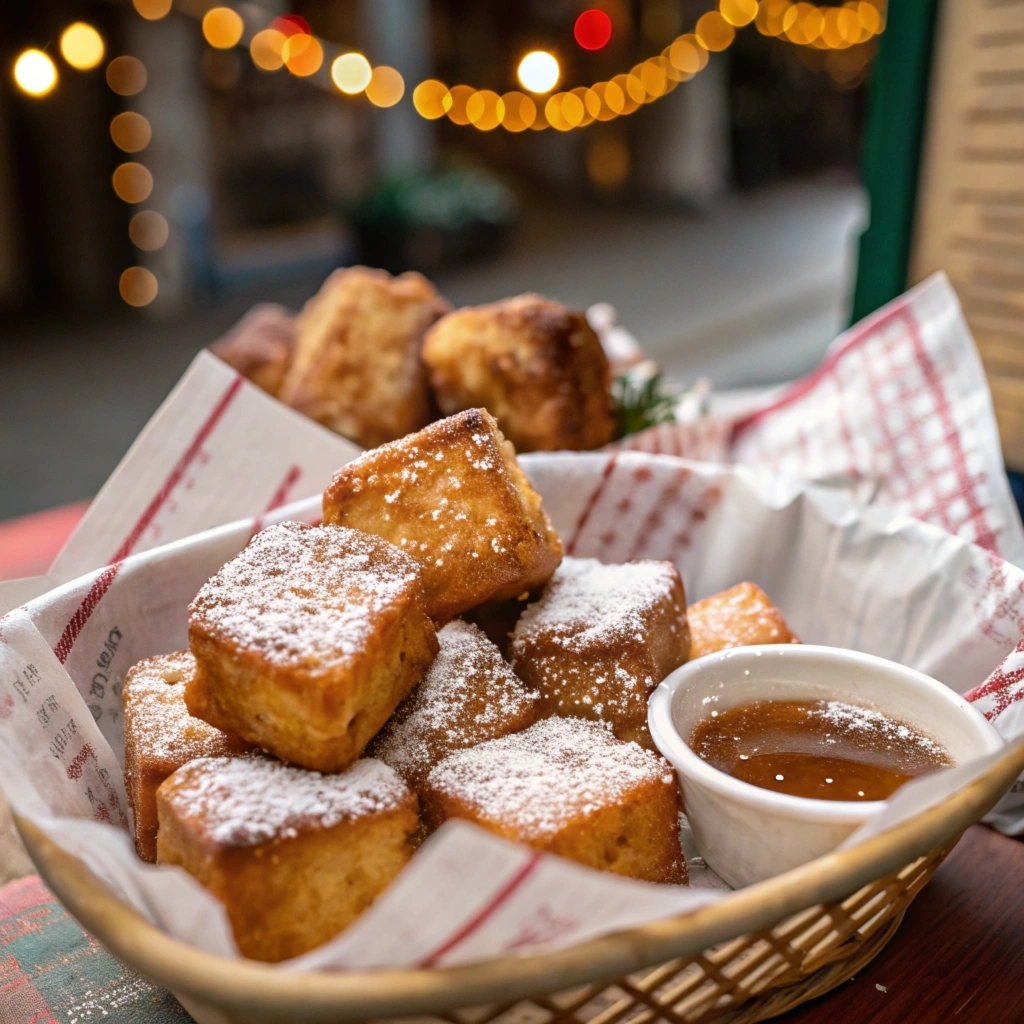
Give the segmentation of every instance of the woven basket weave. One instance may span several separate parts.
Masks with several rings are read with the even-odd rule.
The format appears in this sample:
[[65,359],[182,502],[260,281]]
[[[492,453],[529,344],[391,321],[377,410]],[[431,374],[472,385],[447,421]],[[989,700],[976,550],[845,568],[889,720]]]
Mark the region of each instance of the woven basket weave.
[[89,870],[25,819],[16,819],[32,858],[52,890],[87,929],[135,969],[174,991],[201,1024],[252,1024],[260,1022],[416,1020],[416,1024],[680,1024],[752,1024],[784,1012],[843,983],[879,953],[897,929],[905,911],[967,827],[982,818],[1024,769],[1023,743],[1007,752],[980,777],[937,806],[855,847],[836,852],[694,912],[548,954],[516,957],[459,967],[306,974],[286,973],[260,963],[211,956],[169,938],[111,895]]

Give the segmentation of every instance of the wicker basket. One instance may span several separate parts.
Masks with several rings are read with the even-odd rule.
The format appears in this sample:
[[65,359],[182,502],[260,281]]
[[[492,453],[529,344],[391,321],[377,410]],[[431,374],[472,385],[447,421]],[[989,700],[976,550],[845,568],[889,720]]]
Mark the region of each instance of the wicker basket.
[[846,981],[886,946],[908,906],[967,827],[983,817],[1024,769],[1024,743],[1008,751],[980,777],[942,804],[856,847],[837,852],[691,913],[545,955],[524,956],[454,968],[290,975],[258,962],[213,957],[171,939],[113,897],[80,861],[60,849],[25,819],[15,819],[40,874],[73,915],[105,945],[140,972],[174,991],[201,1024],[235,1024],[416,1018],[419,1024],[433,1020],[462,1024],[644,1024],[660,1019],[675,1024],[717,1021],[748,1024],[775,1016]]

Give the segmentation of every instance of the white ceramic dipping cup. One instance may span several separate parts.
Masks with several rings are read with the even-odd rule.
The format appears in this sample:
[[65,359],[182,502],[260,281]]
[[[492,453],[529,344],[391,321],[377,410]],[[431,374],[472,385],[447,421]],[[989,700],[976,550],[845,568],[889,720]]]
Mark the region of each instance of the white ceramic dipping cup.
[[735,889],[772,877],[831,851],[884,805],[878,801],[830,801],[779,794],[739,780],[705,763],[688,746],[695,725],[714,710],[721,711],[756,700],[838,700],[871,708],[914,728],[939,743],[957,765],[992,752],[1004,745],[1000,736],[980,713],[952,690],[931,677],[884,659],[838,648],[791,644],[738,648],[702,657],[675,670],[657,688],[649,702],[649,725],[655,744],[676,770],[681,783],[687,817],[702,858],[721,877]]

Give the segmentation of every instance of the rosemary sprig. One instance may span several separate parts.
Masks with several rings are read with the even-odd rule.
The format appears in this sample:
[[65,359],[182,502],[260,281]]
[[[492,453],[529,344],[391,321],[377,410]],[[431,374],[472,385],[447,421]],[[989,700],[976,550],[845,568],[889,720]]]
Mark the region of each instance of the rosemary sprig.
[[612,390],[620,437],[636,433],[649,427],[675,421],[679,395],[666,387],[662,374],[660,372],[642,378],[626,375],[613,381]]

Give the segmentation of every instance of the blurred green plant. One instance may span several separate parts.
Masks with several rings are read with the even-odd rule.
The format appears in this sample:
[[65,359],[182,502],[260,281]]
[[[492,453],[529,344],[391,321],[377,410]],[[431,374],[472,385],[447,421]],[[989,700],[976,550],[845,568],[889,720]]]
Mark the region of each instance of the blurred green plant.
[[661,371],[649,376],[640,377],[627,375],[615,379],[611,387],[620,437],[633,434],[656,425],[674,422],[680,395],[666,385]]

